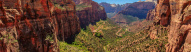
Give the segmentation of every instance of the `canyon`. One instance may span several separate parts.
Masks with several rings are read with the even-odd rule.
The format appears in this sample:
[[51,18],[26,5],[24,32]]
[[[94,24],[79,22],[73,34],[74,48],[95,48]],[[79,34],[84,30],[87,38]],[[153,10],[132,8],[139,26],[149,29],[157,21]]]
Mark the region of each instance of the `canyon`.
[[0,0],[0,10],[1,8],[0,16],[1,14],[0,21],[0,52],[21,52],[25,51],[32,52],[59,52],[59,43],[60,41],[64,41],[68,43],[72,43],[73,42],[75,38],[75,34],[77,34],[80,32],[81,28],[85,28],[86,26],[90,24],[94,24],[101,19],[102,20],[106,20],[107,17],[105,11],[103,7],[98,5],[99,4],[91,0],[44,0]]
[[[0,21],[0,52],[57,52],[59,51],[59,47],[57,43],[60,41],[72,41],[73,38],[75,34],[79,33],[81,28],[80,27],[79,19],[76,14],[75,5],[75,3],[71,0],[47,0],[0,0],[0,11],[1,9],[0,16],[1,14]],[[54,2],[51,1],[56,1]]]
[[[98,4],[98,3],[91,0],[0,0],[0,52],[76,52],[80,51],[84,52],[88,51],[89,52],[132,52],[145,52],[149,51],[154,52],[191,52],[191,43],[190,39],[191,35],[191,1],[185,0],[147,0],[143,2],[128,3],[123,5],[119,5],[106,3],[102,3]],[[107,13],[117,13],[113,18],[107,18]],[[124,23],[126,25],[120,25]]]

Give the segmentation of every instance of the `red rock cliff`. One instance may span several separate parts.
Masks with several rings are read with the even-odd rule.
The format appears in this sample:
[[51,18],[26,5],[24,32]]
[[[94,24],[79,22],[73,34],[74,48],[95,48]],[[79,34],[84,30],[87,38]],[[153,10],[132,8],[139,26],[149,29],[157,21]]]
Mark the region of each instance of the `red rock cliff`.
[[191,8],[191,1],[185,0],[158,0],[158,2],[156,8],[154,10],[156,11],[151,14],[155,16],[153,20],[155,21],[155,25],[159,24],[164,26],[168,26],[169,27],[168,38],[168,44],[166,46],[166,52],[190,52],[191,50],[191,38],[190,40],[191,36],[191,12],[190,14]]
[[147,14],[146,20],[153,20],[153,19],[155,16],[155,9],[151,9],[153,10],[149,10]]
[[60,41],[65,40],[70,40],[74,35],[75,34],[79,32],[80,30],[79,20],[76,15],[75,4],[72,0],[57,0],[53,3],[54,0],[0,0],[0,52],[58,52],[59,50],[57,43],[59,39]]
[[92,24],[94,24],[101,19],[104,20],[107,18],[106,13],[104,7],[100,6],[99,5],[99,4],[91,0],[73,0],[76,4],[77,16],[78,16],[80,20],[80,24],[82,28],[84,28],[91,23]]

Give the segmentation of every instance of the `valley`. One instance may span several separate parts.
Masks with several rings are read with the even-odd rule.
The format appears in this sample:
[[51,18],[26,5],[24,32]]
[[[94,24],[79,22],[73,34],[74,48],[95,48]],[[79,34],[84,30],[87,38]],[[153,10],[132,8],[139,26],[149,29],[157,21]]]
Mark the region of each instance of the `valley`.
[[190,7],[191,1],[185,0],[147,0],[143,1],[139,0],[133,1],[131,3],[119,4],[118,1],[113,1],[117,3],[105,2],[98,2],[98,0],[0,0],[0,52],[191,52],[191,43],[190,39],[191,33],[191,15],[190,11],[191,11]]
[[[86,48],[92,52],[94,51],[97,52],[115,52],[122,52],[139,51],[162,51],[162,52],[166,50],[165,48],[165,44],[167,44],[167,41],[164,40],[167,40],[167,30],[161,30],[156,32],[159,32],[159,35],[155,36],[158,38],[154,39],[151,39],[147,32],[151,31],[147,29],[145,29],[136,33],[128,31],[128,27],[120,27],[115,24],[108,19],[109,20],[102,20],[96,23],[96,25],[89,25],[86,30],[81,30],[81,32],[76,36],[75,40],[72,45],[78,45],[80,47],[88,47]],[[160,29],[164,28],[161,26],[156,27],[159,29]]]

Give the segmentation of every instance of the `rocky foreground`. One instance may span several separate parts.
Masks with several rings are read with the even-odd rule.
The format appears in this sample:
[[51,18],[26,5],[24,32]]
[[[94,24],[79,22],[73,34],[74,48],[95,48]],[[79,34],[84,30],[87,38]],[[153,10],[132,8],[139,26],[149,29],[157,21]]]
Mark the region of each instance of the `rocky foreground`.
[[[75,3],[71,0],[63,0],[65,1],[59,0],[0,0],[0,8],[1,12],[0,23],[0,47],[0,52],[18,52],[16,51],[22,52],[22,51],[26,52],[30,51],[31,52],[42,52],[59,51],[57,43],[60,39],[60,41],[69,40],[77,33],[80,32],[80,26],[78,17],[76,16]],[[46,36],[51,36],[53,37],[53,41],[50,41],[48,37]],[[55,5],[55,3],[57,4],[59,5]],[[54,1],[56,2],[51,2]],[[61,7],[63,8],[58,8]]]
[[153,19],[155,21],[154,26],[151,27],[152,31],[150,35],[152,36],[153,35],[157,35],[157,30],[163,30],[161,29],[155,29],[156,25],[163,25],[168,31],[168,44],[166,44],[166,52],[190,52],[191,50],[191,38],[190,40],[191,34],[191,18],[190,14],[191,16],[190,10],[191,12],[191,4],[190,6],[191,1],[185,0],[158,0],[157,6],[156,7],[152,12],[148,13],[148,16],[151,16],[147,18],[148,20]]

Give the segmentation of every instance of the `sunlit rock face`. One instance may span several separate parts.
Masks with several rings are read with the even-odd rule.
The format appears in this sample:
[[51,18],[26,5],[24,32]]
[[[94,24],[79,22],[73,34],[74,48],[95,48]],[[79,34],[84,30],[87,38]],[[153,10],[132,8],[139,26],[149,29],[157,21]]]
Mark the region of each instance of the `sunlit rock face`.
[[101,6],[97,3],[91,0],[73,0],[76,4],[76,9],[77,13],[76,13],[79,18],[81,27],[83,28],[87,28],[85,27],[90,24],[94,24],[101,19],[102,20],[106,20],[107,17],[104,7]]
[[190,6],[191,1],[185,0],[158,0],[158,2],[156,8],[152,11],[154,11],[152,15],[154,15],[154,16],[153,20],[156,22],[153,24],[158,25],[159,25],[159,24],[164,26],[169,27],[168,38],[168,44],[166,46],[166,52],[180,52],[178,51],[183,52],[181,51],[185,52],[189,52],[191,51],[190,47],[191,49],[191,44],[190,40],[191,41],[190,37],[191,33],[191,15],[190,17],[191,13],[188,11],[191,11],[191,4]]
[[29,0],[0,0],[0,52],[58,52],[59,50],[59,48],[57,44],[59,40],[62,41],[66,41],[72,39],[74,35],[80,31],[80,25],[79,20],[76,15],[75,4],[72,0]]
[[151,9],[153,10],[149,10],[147,14],[146,20],[154,20],[155,14],[155,9]]

